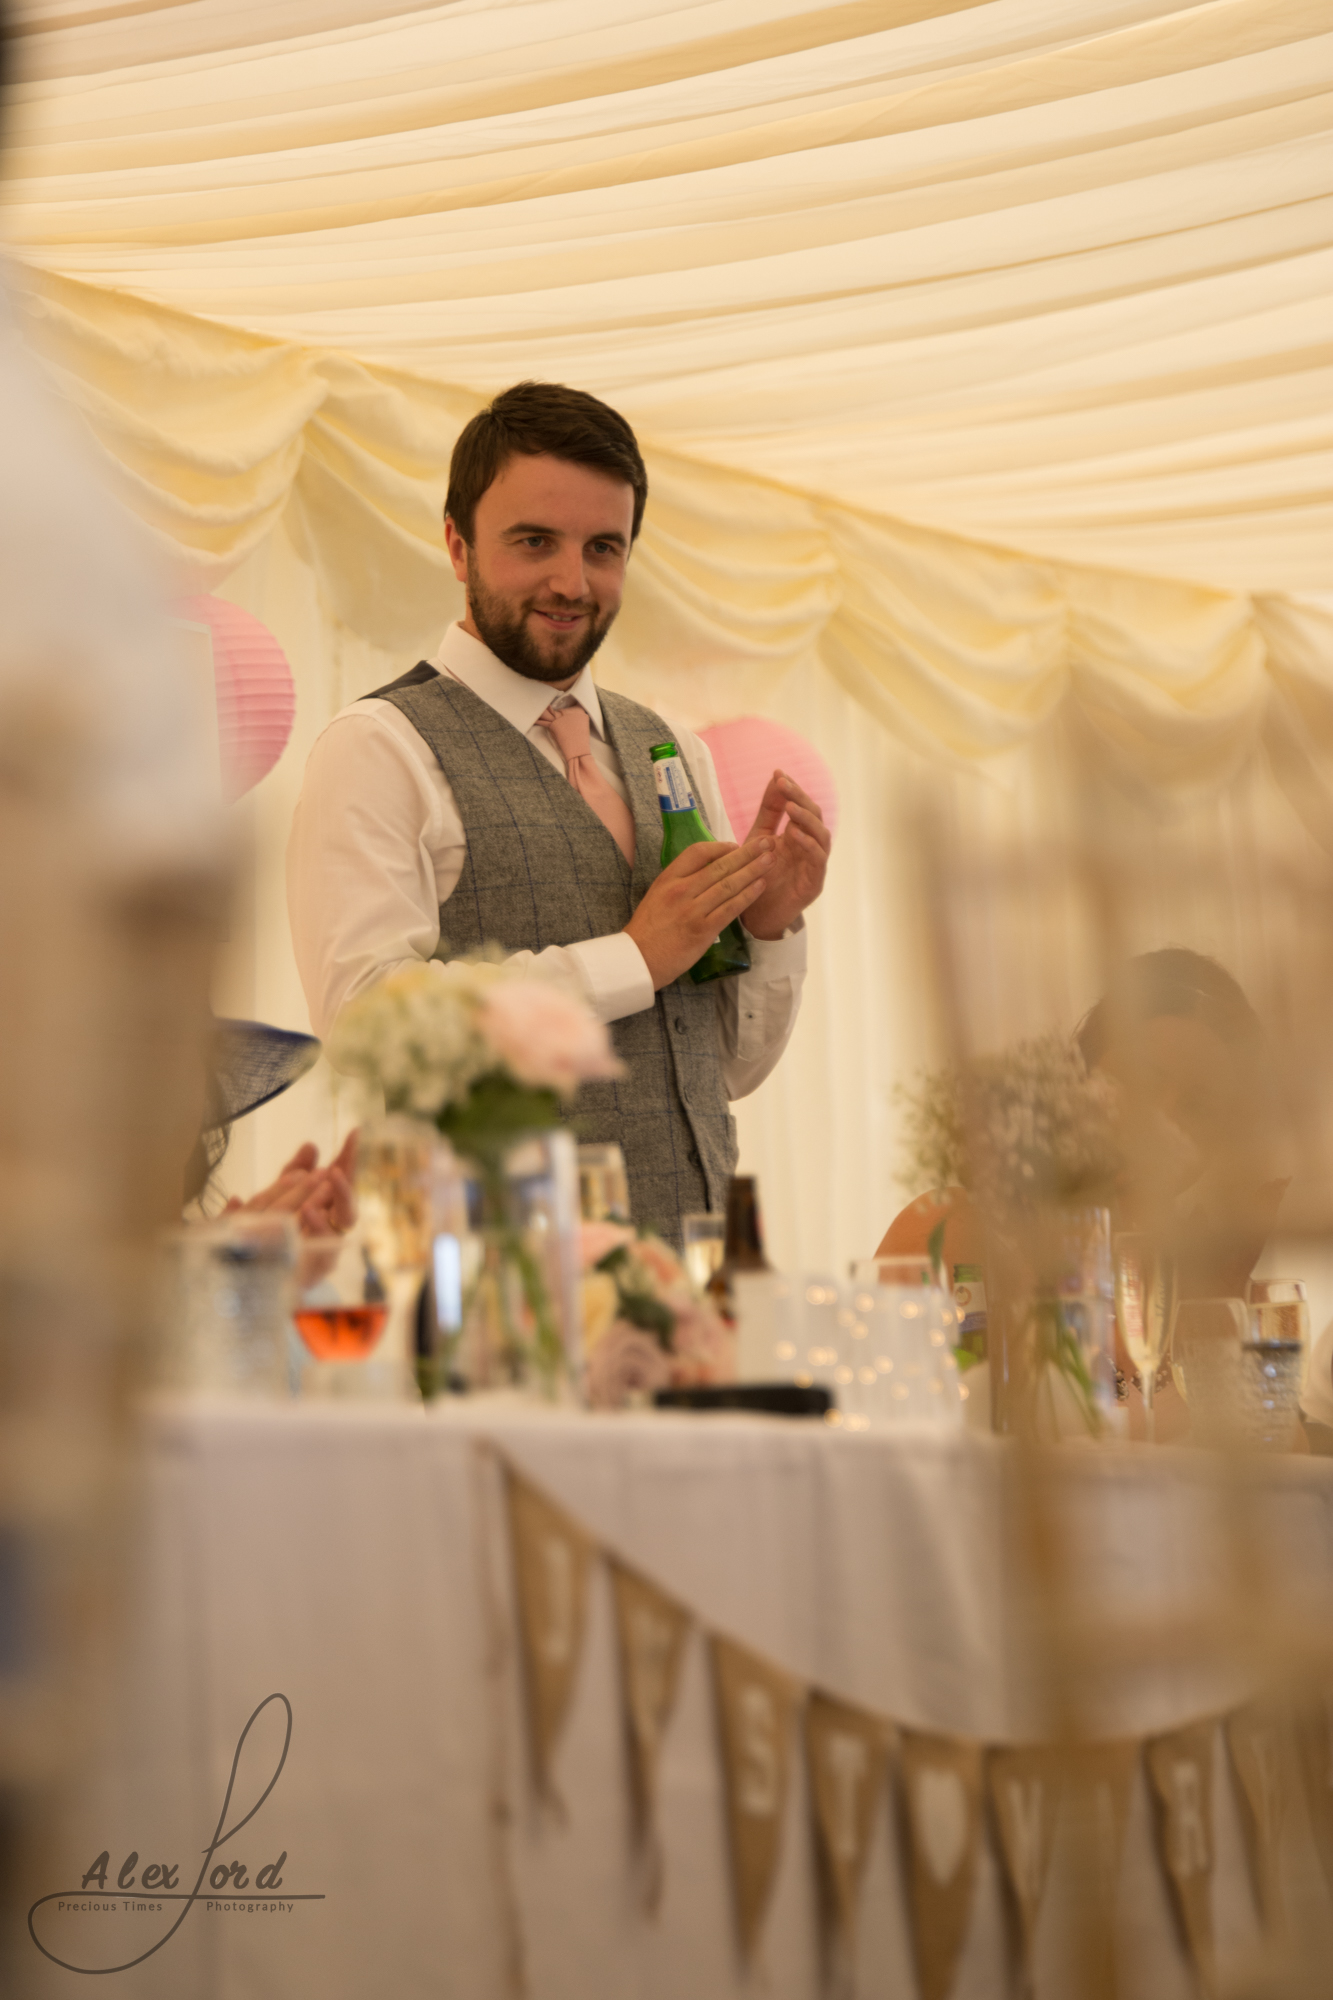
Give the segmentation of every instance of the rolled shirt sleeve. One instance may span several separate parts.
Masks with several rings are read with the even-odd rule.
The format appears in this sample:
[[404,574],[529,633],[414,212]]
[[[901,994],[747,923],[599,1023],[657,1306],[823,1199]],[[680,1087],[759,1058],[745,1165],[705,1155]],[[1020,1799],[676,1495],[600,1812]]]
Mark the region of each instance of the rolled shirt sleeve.
[[789,1041],[799,1008],[807,964],[806,937],[803,920],[776,941],[749,939],[751,970],[741,976],[718,983],[729,990],[719,994],[719,1019],[727,1094],[732,1101],[749,1095],[771,1073]]
[[[368,700],[343,711],[328,724],[311,750],[288,845],[287,890],[293,947],[314,1033],[326,1040],[342,1006],[393,971],[433,959],[440,942],[440,912],[457,886],[466,852],[464,831],[449,787],[428,749],[429,765],[415,749],[422,740],[393,705]],[[646,965],[633,939],[619,933],[570,946],[512,954],[584,1001],[604,1024],[652,1006],[654,991]]]

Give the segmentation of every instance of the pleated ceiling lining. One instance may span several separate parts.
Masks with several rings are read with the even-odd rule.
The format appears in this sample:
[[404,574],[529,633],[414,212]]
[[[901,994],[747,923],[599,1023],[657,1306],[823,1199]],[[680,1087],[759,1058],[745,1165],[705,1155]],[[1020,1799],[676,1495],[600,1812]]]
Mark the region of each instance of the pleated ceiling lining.
[[1326,140],[1333,47],[1323,0],[1226,0],[1173,10],[1141,0],[995,0],[995,4],[668,5],[599,0],[419,7],[186,0],[186,5],[23,6],[4,226],[35,280],[37,334],[117,463],[133,503],[208,582],[286,515],[345,622],[392,647],[424,623],[441,585],[438,508],[452,438],[483,395],[528,373],[582,384],[623,408],[649,447],[655,491],[620,640],[681,665],[787,663],[811,646],[895,733],[954,758],[986,756],[1034,729],[1071,690],[1120,749],[1161,777],[1217,774],[1264,725],[1278,673],[1319,688],[1333,672],[1319,613],[1277,617],[1285,596],[1333,588],[1329,287],[1333,152]]

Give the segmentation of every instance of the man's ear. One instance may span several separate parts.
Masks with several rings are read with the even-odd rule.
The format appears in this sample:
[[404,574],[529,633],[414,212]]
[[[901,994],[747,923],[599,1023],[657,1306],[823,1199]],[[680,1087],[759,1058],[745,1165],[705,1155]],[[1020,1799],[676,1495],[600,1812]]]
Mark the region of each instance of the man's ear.
[[468,546],[452,517],[446,514],[444,522],[444,536],[446,550],[450,558],[456,579],[466,584],[467,568]]

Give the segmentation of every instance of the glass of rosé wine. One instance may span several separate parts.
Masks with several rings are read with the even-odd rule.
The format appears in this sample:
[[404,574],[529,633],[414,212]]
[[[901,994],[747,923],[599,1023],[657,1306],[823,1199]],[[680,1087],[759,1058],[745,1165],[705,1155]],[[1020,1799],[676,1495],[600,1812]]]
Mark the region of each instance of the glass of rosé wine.
[[345,1396],[375,1396],[375,1357],[391,1308],[388,1284],[378,1267],[370,1240],[359,1230],[344,1235],[302,1239],[297,1258],[297,1295],[292,1317],[308,1357],[301,1371],[302,1394]]

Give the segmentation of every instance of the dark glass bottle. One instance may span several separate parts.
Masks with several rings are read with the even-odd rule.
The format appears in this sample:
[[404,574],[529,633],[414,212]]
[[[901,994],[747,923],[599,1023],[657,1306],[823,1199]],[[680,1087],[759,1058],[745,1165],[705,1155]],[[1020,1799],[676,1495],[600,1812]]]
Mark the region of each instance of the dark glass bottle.
[[[663,840],[660,859],[663,869],[692,844],[714,840],[697,809],[683,762],[674,742],[668,741],[651,748],[663,824]],[[689,970],[690,978],[698,984],[750,970],[750,953],[738,919],[730,924]]]
[[717,1311],[734,1325],[737,1318],[737,1280],[747,1274],[769,1273],[771,1269],[764,1252],[756,1178],[752,1176],[732,1176],[728,1187],[724,1254],[722,1263],[709,1281],[707,1295]]

